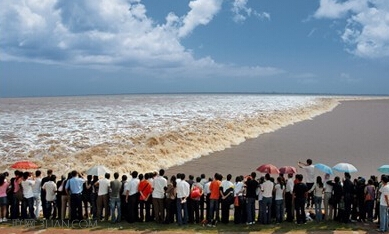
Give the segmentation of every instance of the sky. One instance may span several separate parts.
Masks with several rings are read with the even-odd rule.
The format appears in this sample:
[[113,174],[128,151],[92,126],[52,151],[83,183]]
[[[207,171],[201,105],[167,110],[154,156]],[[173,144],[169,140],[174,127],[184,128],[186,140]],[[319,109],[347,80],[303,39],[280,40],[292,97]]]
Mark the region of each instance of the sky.
[[389,95],[389,0],[189,0],[0,0],[0,97],[49,96],[104,94],[150,93],[217,92],[284,93]]

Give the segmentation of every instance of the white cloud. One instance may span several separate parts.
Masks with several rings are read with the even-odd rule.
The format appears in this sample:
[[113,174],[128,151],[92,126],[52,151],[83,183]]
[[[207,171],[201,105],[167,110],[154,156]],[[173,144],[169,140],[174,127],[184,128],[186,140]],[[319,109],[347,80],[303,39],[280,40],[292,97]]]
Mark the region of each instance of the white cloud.
[[183,19],[182,26],[179,30],[179,36],[184,37],[190,34],[193,30],[195,28],[199,25],[204,25],[208,24],[219,11],[222,5],[223,0],[194,0],[189,3],[189,7],[192,9],[188,13]]
[[258,12],[249,7],[247,7],[248,0],[234,0],[232,4],[231,12],[232,11],[234,15],[233,18],[233,20],[238,23],[238,22],[242,22],[244,21],[249,17],[253,15],[261,19],[265,19],[270,20],[270,14],[266,12]]
[[116,69],[121,67],[132,71],[137,74],[147,74],[159,76],[163,74],[168,76],[180,74],[184,77],[198,75],[216,74],[220,76],[240,76],[257,77],[277,74],[283,71],[276,68],[266,67],[250,67],[228,66],[219,64],[209,57],[195,59],[191,50],[186,49],[181,43],[181,39],[190,35],[197,26],[208,24],[220,10],[223,2],[222,0],[194,0],[189,2],[190,9],[186,15],[180,17],[171,12],[166,16],[164,24],[158,24],[151,18],[147,16],[147,10],[140,0],[80,0],[1,0],[0,5],[0,31],[5,33],[0,33],[0,46],[1,60],[6,60],[82,66],[88,66],[94,68]]
[[347,24],[342,33],[341,38],[347,45],[347,51],[360,57],[371,58],[389,57],[389,5],[387,0],[349,0],[345,1],[331,0],[321,0],[319,9],[316,12],[314,16],[317,18],[342,19],[342,18],[346,19]]

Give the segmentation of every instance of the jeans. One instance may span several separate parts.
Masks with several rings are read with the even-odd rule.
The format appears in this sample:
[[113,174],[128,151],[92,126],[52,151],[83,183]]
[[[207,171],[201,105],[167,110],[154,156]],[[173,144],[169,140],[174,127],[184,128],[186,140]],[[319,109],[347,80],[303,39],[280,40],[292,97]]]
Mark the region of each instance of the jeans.
[[246,202],[247,206],[246,205],[247,217],[247,222],[250,223],[251,223],[255,221],[255,198],[246,198]]
[[214,222],[215,218],[215,212],[219,212],[219,201],[216,199],[210,199],[210,216],[208,221],[210,222],[208,223]]
[[315,211],[315,215],[316,221],[321,221],[322,219],[322,197],[318,197],[316,196],[314,197]]
[[281,198],[281,200],[275,200],[276,210],[276,222],[279,223],[283,222],[284,214],[284,202]]
[[57,211],[56,207],[56,203],[55,199],[54,201],[48,201],[46,200],[45,208],[46,210],[46,216],[45,218],[50,220],[51,214],[53,218],[56,217],[57,213],[56,211]]
[[[177,223],[180,225],[189,223],[188,222],[188,215],[187,202],[182,203],[182,199],[181,198],[177,198]],[[182,209],[184,212],[184,217],[182,214]]]
[[263,224],[270,224],[271,219],[272,201],[272,197],[263,197],[262,201],[261,214],[263,218],[263,220],[262,218]]
[[385,232],[389,231],[388,230],[388,208],[389,207],[380,205],[380,231]]
[[[120,197],[111,197],[110,200],[111,218],[111,222],[120,222],[121,220],[121,204]],[[115,207],[117,211],[117,217],[116,219],[115,212]]]
[[[34,208],[34,197],[30,197],[32,198],[24,198],[22,204],[22,210],[21,214],[23,219],[35,219]],[[27,207],[28,209],[28,216],[27,213]]]

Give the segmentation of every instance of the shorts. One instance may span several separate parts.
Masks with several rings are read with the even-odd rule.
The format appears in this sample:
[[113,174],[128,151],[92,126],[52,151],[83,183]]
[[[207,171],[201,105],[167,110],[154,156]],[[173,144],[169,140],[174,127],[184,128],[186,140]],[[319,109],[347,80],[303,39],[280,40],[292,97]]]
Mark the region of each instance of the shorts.
[[4,197],[0,197],[0,206],[4,206],[7,205],[7,197],[6,196]]

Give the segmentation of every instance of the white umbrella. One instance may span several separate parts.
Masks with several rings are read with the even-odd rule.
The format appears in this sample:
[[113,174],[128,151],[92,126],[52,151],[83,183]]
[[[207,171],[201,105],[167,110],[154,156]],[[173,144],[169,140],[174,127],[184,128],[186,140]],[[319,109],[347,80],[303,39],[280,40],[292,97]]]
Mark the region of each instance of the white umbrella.
[[102,176],[106,174],[104,173],[111,173],[111,171],[104,166],[100,165],[97,165],[92,167],[86,171],[87,175],[93,175]]
[[356,167],[349,163],[339,163],[335,165],[332,169],[340,172],[346,172],[351,173],[356,172],[358,171]]

